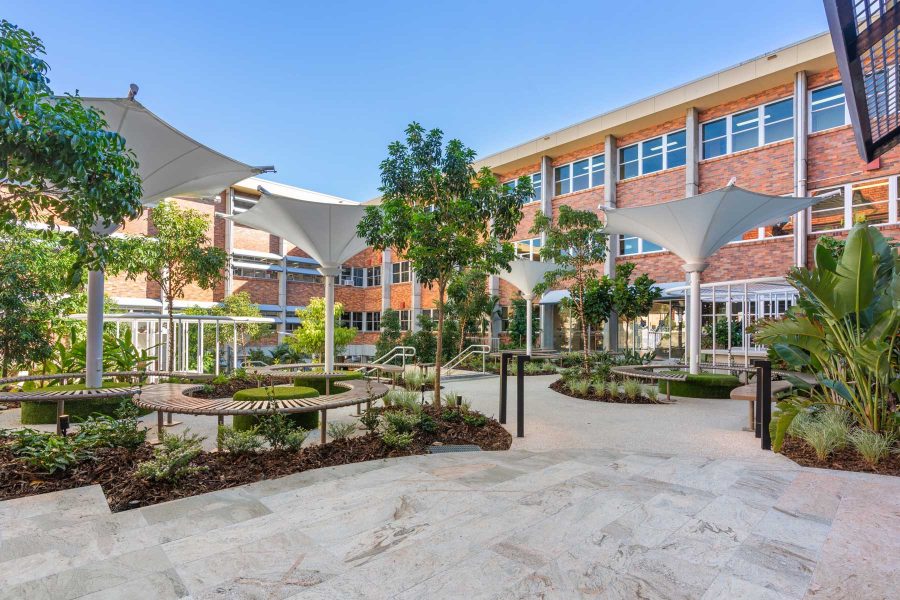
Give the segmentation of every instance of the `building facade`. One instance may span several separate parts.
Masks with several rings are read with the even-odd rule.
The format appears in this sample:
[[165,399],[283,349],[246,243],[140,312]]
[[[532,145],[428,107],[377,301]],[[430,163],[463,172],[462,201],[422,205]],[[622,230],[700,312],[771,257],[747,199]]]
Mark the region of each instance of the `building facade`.
[[[477,167],[488,166],[505,182],[528,176],[536,189],[533,201],[525,205],[514,243],[520,256],[538,259],[542,240],[529,232],[538,212],[553,216],[562,205],[593,211],[603,206],[630,207],[673,200],[721,188],[734,178],[738,186],[767,194],[804,196],[840,190],[841,194],[788,219],[751,230],[716,253],[703,273],[704,348],[714,355],[757,352],[744,329],[756,319],[780,314],[794,299],[782,278],[793,265],[812,266],[814,246],[821,236],[842,237],[854,222],[865,219],[893,238],[900,237],[898,218],[899,148],[872,163],[864,164],[857,153],[829,35],[822,34],[479,160]],[[247,290],[266,315],[278,320],[280,332],[290,331],[297,321],[293,311],[324,291],[314,263],[301,249],[268,234],[232,224],[221,216],[248,209],[259,196],[251,179],[210,200],[178,200],[210,215],[210,238],[233,257],[227,282],[214,291],[190,290],[184,303],[214,303],[231,293]],[[387,252],[365,251],[348,261],[338,283],[335,299],[344,305],[346,323],[360,331],[349,355],[371,355],[384,308],[399,310],[404,328],[414,329],[417,315],[434,308],[434,293],[418,284],[408,264]],[[613,327],[604,334],[593,332],[592,343],[658,350],[677,358],[684,351],[684,275],[679,258],[648,241],[628,236],[612,237],[605,272],[627,261],[636,265],[635,273],[648,273],[666,292],[648,319]],[[560,304],[564,289],[541,298],[542,346],[576,349],[580,341]],[[111,280],[107,293],[127,308],[146,308],[159,300],[159,290],[146,283]],[[491,338],[501,338],[508,309],[518,291],[495,276],[486,285],[499,297],[502,311],[495,319]],[[278,193],[335,202],[346,201],[283,185]],[[153,234],[145,219],[127,224],[126,233]]]

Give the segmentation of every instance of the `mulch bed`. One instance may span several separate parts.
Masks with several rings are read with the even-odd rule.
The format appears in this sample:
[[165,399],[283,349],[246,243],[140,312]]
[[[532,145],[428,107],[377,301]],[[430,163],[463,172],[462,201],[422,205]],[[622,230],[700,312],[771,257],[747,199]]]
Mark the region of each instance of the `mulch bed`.
[[204,384],[198,389],[190,394],[193,397],[209,399],[228,398],[232,397],[235,392],[247,389],[289,383],[293,382],[294,377],[288,376],[260,376],[248,375],[247,377],[241,378],[229,378],[227,382],[222,384],[208,383]]
[[595,394],[592,389],[589,394],[584,395],[576,394],[567,388],[561,379],[550,384],[550,389],[567,396],[590,401],[611,403],[634,404],[667,404],[667,402],[658,400],[653,401],[643,396],[641,396],[632,400],[623,394],[616,396],[611,396],[607,394],[599,395]]
[[814,449],[801,439],[788,436],[784,441],[780,452],[801,466],[849,471],[872,473],[884,475],[900,476],[900,455],[893,453],[873,467],[863,460],[856,450],[848,446],[832,453],[827,460],[821,461],[817,458]]
[[438,430],[432,433],[418,432],[412,444],[405,449],[392,449],[385,445],[378,436],[370,433],[350,439],[332,441],[324,445],[314,445],[295,452],[267,450],[251,454],[235,455],[225,452],[204,452],[191,463],[206,469],[174,483],[149,481],[136,476],[137,464],[153,455],[152,446],[144,445],[132,451],[122,448],[96,449],[94,456],[64,472],[51,475],[30,470],[26,465],[14,457],[8,446],[0,444],[0,500],[9,499],[96,484],[101,485],[112,511],[117,512],[314,469],[392,457],[425,454],[429,446],[436,442],[447,444],[474,444],[485,450],[508,450],[512,441],[511,435],[496,421],[490,418],[483,427],[442,420],[439,412],[430,406],[425,409],[438,422]]

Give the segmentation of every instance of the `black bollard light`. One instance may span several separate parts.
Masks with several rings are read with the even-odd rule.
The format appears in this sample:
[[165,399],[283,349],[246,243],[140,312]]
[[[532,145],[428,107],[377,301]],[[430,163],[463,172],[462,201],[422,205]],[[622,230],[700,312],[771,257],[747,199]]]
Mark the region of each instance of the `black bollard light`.
[[771,362],[768,360],[762,360],[760,366],[762,394],[762,404],[760,413],[761,419],[761,448],[764,450],[771,450],[771,442],[770,427],[772,406],[771,373]]
[[524,437],[524,367],[525,362],[530,360],[530,357],[526,355],[517,355],[517,362],[517,437],[521,438]]
[[458,409],[461,407],[462,403],[462,397],[461,395],[457,395],[456,398],[456,405]]
[[62,414],[58,416],[58,422],[57,427],[59,434],[65,437],[67,435],[67,431],[70,426],[70,418],[68,414]]
[[510,358],[510,354],[506,352],[501,352],[500,373],[500,395],[499,418],[499,422],[502,424],[506,424],[507,409],[507,388],[508,366],[508,362]]
[[420,386],[421,396],[421,404],[423,404],[424,406],[425,400],[425,390],[426,386],[423,382]]
[[754,409],[754,433],[756,438],[761,438],[762,432],[762,416],[763,394],[763,381],[762,366],[763,360],[754,360],[753,363],[756,373],[756,397]]

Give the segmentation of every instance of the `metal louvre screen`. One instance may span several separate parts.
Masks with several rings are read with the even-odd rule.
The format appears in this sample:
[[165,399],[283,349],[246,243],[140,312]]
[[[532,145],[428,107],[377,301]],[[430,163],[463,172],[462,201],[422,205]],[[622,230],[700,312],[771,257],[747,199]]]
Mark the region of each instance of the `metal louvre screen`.
[[860,154],[868,163],[900,142],[900,115],[898,81],[898,49],[900,45],[900,7],[897,0],[824,0],[838,64],[846,95],[847,105]]

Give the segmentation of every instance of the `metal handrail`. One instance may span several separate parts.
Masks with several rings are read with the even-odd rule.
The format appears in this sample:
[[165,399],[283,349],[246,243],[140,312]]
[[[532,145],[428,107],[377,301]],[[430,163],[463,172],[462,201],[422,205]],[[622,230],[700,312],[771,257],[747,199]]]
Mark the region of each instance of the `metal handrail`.
[[[401,358],[403,362],[401,366],[405,368],[407,362],[406,359],[414,357],[416,353],[416,349],[411,346],[396,346],[383,355],[369,362],[368,365],[380,365],[389,363],[397,358]],[[364,366],[355,370],[367,374],[371,373],[374,367],[368,366]]]
[[477,354],[482,354],[482,371],[484,372],[485,368],[484,359],[490,352],[490,346],[483,344],[473,344],[466,348],[456,356],[451,359],[441,367],[442,372],[446,371],[448,372],[470,356]]

